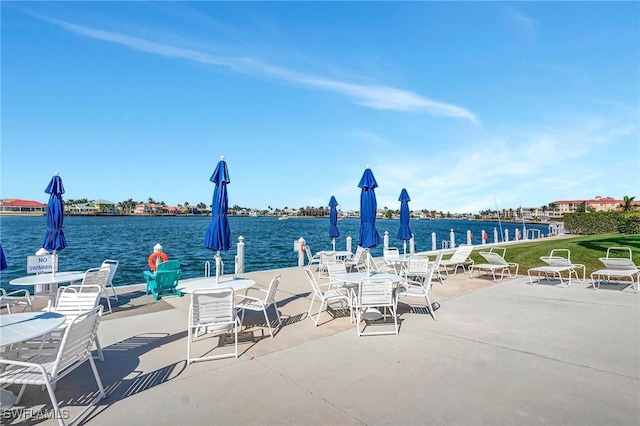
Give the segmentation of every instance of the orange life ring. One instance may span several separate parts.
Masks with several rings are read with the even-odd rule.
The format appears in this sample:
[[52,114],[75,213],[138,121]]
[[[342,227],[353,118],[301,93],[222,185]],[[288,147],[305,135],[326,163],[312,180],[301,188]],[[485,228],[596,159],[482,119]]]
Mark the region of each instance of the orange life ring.
[[300,252],[303,253],[305,252],[305,244],[303,241],[300,245]]
[[148,259],[148,264],[149,268],[153,271],[156,271],[157,267],[156,262],[156,260],[159,256],[162,260],[163,261],[167,261],[168,257],[166,253],[159,251],[161,252],[155,252],[150,255]]

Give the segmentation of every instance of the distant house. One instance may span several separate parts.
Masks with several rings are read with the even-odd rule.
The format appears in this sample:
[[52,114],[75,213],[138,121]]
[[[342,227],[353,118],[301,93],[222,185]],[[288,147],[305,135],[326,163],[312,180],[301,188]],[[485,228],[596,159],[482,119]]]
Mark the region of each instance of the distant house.
[[2,199],[0,202],[0,214],[33,215],[44,215],[48,206],[37,201],[17,199]]
[[159,204],[151,203],[139,203],[136,207],[134,211],[134,215],[163,215],[163,206]]
[[79,204],[65,205],[65,212],[70,215],[96,215],[99,209],[95,206],[90,204],[86,204],[82,203],[84,204]]
[[575,213],[577,210],[579,205],[584,202],[587,211],[594,211],[598,212],[605,211],[615,211],[619,209],[620,205],[624,203],[624,200],[617,200],[611,197],[605,197],[597,196],[593,199],[581,200],[563,200],[555,201],[551,203],[556,205],[555,213],[554,216],[560,216],[565,213]]
[[98,212],[102,214],[118,214],[118,210],[115,202],[102,199],[98,199],[100,200],[95,200],[89,203],[97,208]]

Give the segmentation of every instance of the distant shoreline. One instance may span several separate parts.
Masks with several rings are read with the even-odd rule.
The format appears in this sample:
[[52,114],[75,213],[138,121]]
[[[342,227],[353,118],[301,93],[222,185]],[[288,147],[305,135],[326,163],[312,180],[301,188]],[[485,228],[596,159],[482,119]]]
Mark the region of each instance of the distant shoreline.
[[[211,214],[113,214],[107,213],[81,214],[65,213],[66,217],[123,217],[146,217],[150,218],[167,217],[211,217]],[[420,221],[428,220],[432,221],[449,220],[478,221],[521,225],[519,224],[530,225],[547,225],[558,221],[542,221],[538,222],[532,221],[521,221],[523,220],[512,221],[492,219],[483,219],[445,218],[431,218],[427,219],[419,218],[411,218],[411,220]],[[23,217],[38,217],[45,216],[45,213],[35,212],[0,212],[0,216]],[[328,216],[290,216],[289,219],[317,219],[326,220],[330,217]],[[253,219],[257,217],[245,215],[230,215],[228,217]],[[272,214],[265,216],[259,216],[256,218],[277,219],[280,217]],[[354,219],[359,220],[359,217],[345,217],[339,219]],[[378,218],[375,220],[393,220],[393,218]]]

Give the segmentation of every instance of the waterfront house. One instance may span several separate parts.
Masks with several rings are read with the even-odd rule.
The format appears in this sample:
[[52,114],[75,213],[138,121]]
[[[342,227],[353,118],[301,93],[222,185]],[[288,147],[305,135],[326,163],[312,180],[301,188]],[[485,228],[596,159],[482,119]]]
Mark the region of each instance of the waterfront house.
[[47,205],[36,201],[17,199],[2,199],[0,202],[0,214],[5,215],[44,215],[46,211]]

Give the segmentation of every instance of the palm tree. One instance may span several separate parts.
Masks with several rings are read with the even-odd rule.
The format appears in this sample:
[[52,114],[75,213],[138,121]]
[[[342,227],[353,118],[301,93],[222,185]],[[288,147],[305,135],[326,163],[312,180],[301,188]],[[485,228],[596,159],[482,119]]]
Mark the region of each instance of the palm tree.
[[633,210],[633,202],[635,198],[635,196],[631,197],[625,195],[623,198],[624,203],[620,205],[623,207],[623,211],[625,212],[629,212]]

